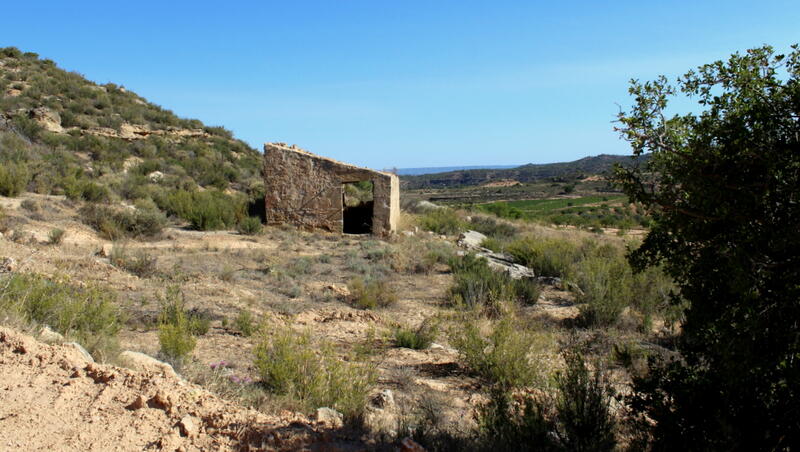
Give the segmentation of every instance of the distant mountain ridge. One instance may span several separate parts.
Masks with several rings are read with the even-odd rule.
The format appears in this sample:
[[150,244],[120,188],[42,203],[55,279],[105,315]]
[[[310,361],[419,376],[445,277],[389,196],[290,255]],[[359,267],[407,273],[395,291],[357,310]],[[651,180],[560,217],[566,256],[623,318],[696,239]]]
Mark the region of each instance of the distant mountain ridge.
[[[403,187],[407,189],[434,188],[442,188],[462,186],[474,186],[502,180],[510,180],[524,183],[537,181],[545,179],[572,179],[594,175],[602,175],[608,173],[615,164],[630,165],[634,163],[634,159],[630,156],[602,154],[597,156],[586,157],[575,161],[545,164],[530,164],[508,168],[493,168],[460,170],[431,174],[401,176],[403,181]],[[646,159],[639,158],[640,162]]]
[[403,168],[396,169],[395,172],[400,176],[412,176],[443,173],[448,172],[479,169],[509,169],[518,167],[521,165],[474,165],[470,166],[457,166],[435,167]]

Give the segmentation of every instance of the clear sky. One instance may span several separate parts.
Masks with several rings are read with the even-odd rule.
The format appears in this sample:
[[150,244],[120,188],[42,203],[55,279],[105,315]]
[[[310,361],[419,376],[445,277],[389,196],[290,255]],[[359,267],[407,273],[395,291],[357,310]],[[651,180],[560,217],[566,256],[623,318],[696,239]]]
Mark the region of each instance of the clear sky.
[[37,53],[96,82],[120,84],[183,117],[198,118],[210,125],[222,125],[259,149],[266,140],[294,143],[310,151],[374,168],[539,163],[571,160],[601,153],[628,154],[628,148],[611,129],[619,105],[628,106],[627,83],[630,78],[651,79],[660,74],[677,75],[690,68],[767,42],[781,51],[800,39],[800,1],[503,1],[367,1],[345,0],[311,1],[135,1],[16,1],[3,7],[0,46],[14,46]]

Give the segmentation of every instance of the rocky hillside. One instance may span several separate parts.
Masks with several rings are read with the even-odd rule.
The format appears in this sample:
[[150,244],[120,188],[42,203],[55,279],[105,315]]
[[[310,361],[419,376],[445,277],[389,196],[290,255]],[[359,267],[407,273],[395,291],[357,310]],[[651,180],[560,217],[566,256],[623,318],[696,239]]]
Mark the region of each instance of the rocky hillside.
[[615,164],[630,165],[632,161],[630,156],[622,156],[604,154],[569,162],[546,164],[531,164],[509,169],[483,169],[465,170],[415,176],[402,176],[404,188],[410,189],[460,187],[482,185],[500,181],[507,183],[513,181],[522,183],[535,182],[549,179],[556,182],[568,182],[581,179],[595,175],[602,175],[610,171]]
[[16,185],[16,191],[33,191],[43,194],[61,194],[93,201],[102,200],[153,200],[158,192],[211,188],[252,194],[259,184],[260,157],[258,152],[223,128],[205,126],[200,120],[183,118],[113,83],[100,85],[86,79],[81,74],[60,69],[53,61],[10,47],[0,50],[0,161],[8,174],[0,174],[1,184]]

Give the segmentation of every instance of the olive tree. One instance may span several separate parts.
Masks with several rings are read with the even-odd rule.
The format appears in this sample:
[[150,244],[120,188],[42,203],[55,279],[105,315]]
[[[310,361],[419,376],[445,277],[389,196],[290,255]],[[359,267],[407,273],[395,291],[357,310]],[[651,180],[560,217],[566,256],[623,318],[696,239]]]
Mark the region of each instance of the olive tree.
[[[780,55],[767,45],[700,67],[671,82],[665,76],[649,82],[632,81],[629,90],[634,100],[629,110],[619,113],[617,131],[629,142],[641,165],[616,169],[615,178],[632,201],[645,204],[656,221],[640,247],[628,256],[636,269],[663,263],[679,287],[680,297],[689,303],[678,344],[681,360],[651,361],[649,376],[636,381],[632,405],[653,426],[652,438],[657,451],[681,446],[690,450],[777,450],[797,447],[800,438],[800,50],[796,44],[787,55]],[[690,101],[689,113],[674,115],[670,101],[679,97]]]

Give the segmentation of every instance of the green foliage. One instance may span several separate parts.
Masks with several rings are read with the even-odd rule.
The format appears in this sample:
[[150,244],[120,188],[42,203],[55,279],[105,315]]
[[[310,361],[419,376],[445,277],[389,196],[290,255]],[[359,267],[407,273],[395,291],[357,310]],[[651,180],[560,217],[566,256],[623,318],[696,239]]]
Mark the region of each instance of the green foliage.
[[568,274],[571,268],[581,257],[580,249],[573,242],[566,240],[541,237],[525,237],[512,242],[505,247],[505,251],[512,255],[517,262],[534,270],[537,276],[562,277]]
[[333,345],[327,342],[313,343],[308,333],[297,334],[288,328],[276,332],[270,337],[264,337],[254,348],[254,364],[263,383],[273,392],[288,396],[300,402],[307,412],[319,407],[330,407],[342,413],[349,420],[356,420],[362,415],[368,392],[375,382],[376,375],[372,367],[352,361],[343,360],[335,355]]
[[160,208],[168,213],[189,221],[193,228],[199,230],[215,230],[235,227],[244,214],[245,200],[214,190],[198,191],[176,190],[162,200],[156,200]]
[[124,238],[141,238],[154,237],[161,232],[166,223],[166,219],[160,211],[154,210],[121,210],[101,205],[90,204],[80,208],[80,214],[83,221],[94,228],[105,238],[111,240],[118,240]]
[[482,334],[479,318],[469,317],[449,331],[450,342],[457,350],[469,368],[493,384],[506,389],[526,387],[540,381],[542,377],[541,370],[533,355],[541,348],[540,338],[523,327],[519,321],[512,314],[506,314],[497,321],[489,325],[490,333]]
[[600,255],[586,258],[576,265],[575,280],[580,290],[576,296],[578,303],[584,303],[580,306],[581,316],[585,324],[595,326],[610,326],[615,324],[625,308],[631,304],[633,294],[631,286],[633,282],[630,268],[622,256],[604,256]]
[[423,322],[416,329],[402,326],[397,326],[394,330],[394,339],[397,347],[407,348],[419,350],[428,348],[435,339],[439,330],[439,323],[433,319],[427,319]]
[[157,264],[157,258],[151,255],[147,250],[143,249],[138,250],[133,256],[129,254],[127,248],[123,245],[114,245],[109,259],[110,263],[116,267],[136,275],[142,278],[146,278],[154,276],[158,273]]
[[365,280],[357,277],[351,280],[348,284],[348,288],[350,292],[349,301],[356,307],[363,309],[374,309],[380,307],[387,307],[397,302],[397,295],[386,279],[378,277]]
[[[640,203],[653,212],[655,223],[643,243],[630,257],[637,269],[663,263],[665,271],[675,279],[683,297],[690,303],[678,345],[684,360],[667,362],[654,361],[647,377],[637,380],[632,406],[653,421],[654,448],[660,450],[699,449],[718,450],[783,450],[800,443],[800,424],[796,412],[800,397],[796,382],[800,380],[800,350],[797,321],[800,316],[800,231],[797,226],[800,210],[797,195],[800,184],[800,126],[797,103],[800,94],[800,49],[796,44],[788,55],[776,55],[771,47],[761,47],[690,71],[673,85],[665,76],[651,82],[632,82],[630,92],[635,101],[630,111],[620,113],[618,131],[632,146],[634,155],[650,155],[649,164],[637,168],[619,169],[614,176],[632,201]],[[687,96],[699,103],[696,113],[667,116],[671,98]]]
[[251,312],[246,310],[241,310],[237,316],[234,321],[234,326],[243,336],[248,337],[252,335],[255,331],[254,321]]
[[463,229],[463,223],[455,211],[448,208],[438,208],[429,210],[428,212],[420,216],[419,221],[420,226],[424,229],[442,235],[454,235],[460,233]]
[[540,290],[537,282],[530,280],[514,280],[507,273],[493,270],[488,264],[487,260],[471,253],[464,256],[451,258],[450,264],[453,274],[453,283],[447,293],[449,302],[454,305],[467,307],[482,306],[491,313],[499,312],[501,302],[514,300],[529,304],[535,303],[538,299]]
[[489,400],[477,408],[478,431],[482,444],[494,450],[545,451],[614,451],[617,443],[615,435],[616,421],[610,411],[611,389],[602,370],[589,371],[582,354],[574,350],[567,350],[564,354],[567,368],[556,376],[556,395],[554,399],[544,394],[531,394],[515,395],[501,387],[493,387],[489,393]]
[[164,296],[161,300],[162,306],[159,316],[159,332],[160,354],[173,363],[180,366],[196,345],[196,336],[206,334],[210,326],[210,319],[197,311],[188,311],[185,307],[184,297],[178,286],[172,286],[167,288]]
[[48,243],[52,245],[59,245],[62,243],[66,233],[63,229],[58,228],[54,228],[49,232],[48,237]]
[[121,314],[116,304],[116,294],[110,289],[93,286],[77,287],[70,284],[65,280],[51,279],[31,274],[16,274],[0,278],[0,311],[4,317],[19,317],[25,322],[49,326],[66,337],[75,339],[96,357],[105,359],[116,350],[116,336],[121,326]]
[[474,216],[469,224],[470,228],[486,235],[487,237],[497,239],[506,239],[512,237],[517,234],[518,230],[517,228],[508,222],[500,221],[488,216]]
[[237,226],[237,230],[240,234],[249,235],[256,235],[262,232],[263,226],[260,218],[256,217],[246,217],[239,222]]
[[0,195],[8,197],[16,197],[25,190],[30,179],[30,174],[27,167],[24,163],[5,162],[0,162]]

